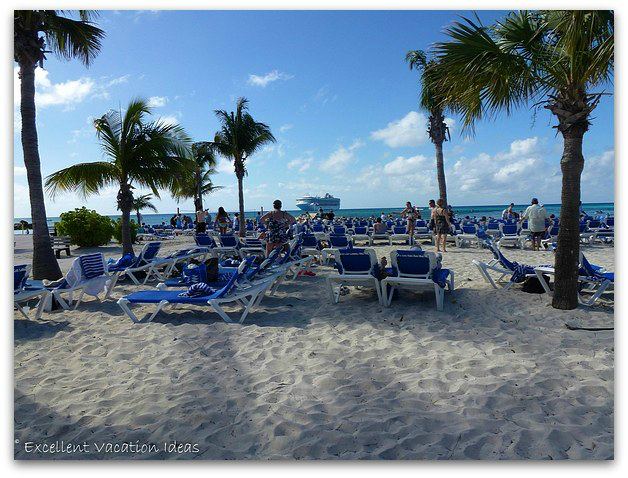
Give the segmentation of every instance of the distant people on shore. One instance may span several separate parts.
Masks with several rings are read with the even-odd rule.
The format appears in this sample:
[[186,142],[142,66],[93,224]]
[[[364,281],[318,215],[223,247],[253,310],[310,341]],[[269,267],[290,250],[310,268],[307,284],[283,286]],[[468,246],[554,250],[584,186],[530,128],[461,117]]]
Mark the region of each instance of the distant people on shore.
[[528,219],[528,228],[532,235],[532,240],[533,250],[536,251],[540,250],[541,242],[546,232],[546,219],[548,219],[548,214],[544,207],[540,206],[537,198],[532,198],[530,206],[525,211],[521,219],[522,221]]
[[510,204],[507,208],[502,211],[502,219],[507,220],[518,220],[520,215],[515,211],[513,209],[515,205],[514,203],[510,203]]
[[228,214],[222,206],[218,210],[215,220],[217,226],[220,234],[226,234],[230,223],[230,218]]
[[413,239],[416,222],[420,216],[417,212],[417,209],[412,205],[410,201],[407,201],[405,209],[401,213],[402,217],[406,218],[407,222],[407,233],[410,237],[409,242],[411,246],[413,243]]
[[434,230],[436,234],[436,252],[446,252],[446,244],[447,234],[449,233],[451,225],[449,215],[449,210],[444,207],[445,205],[444,201],[441,197],[436,203],[436,206],[432,209],[431,216],[434,223]]
[[289,231],[292,225],[296,223],[296,219],[290,214],[282,210],[282,202],[278,199],[273,202],[273,210],[262,216],[260,222],[266,226],[267,230],[263,234],[266,239],[266,255],[270,254],[274,249],[283,248],[289,239]]

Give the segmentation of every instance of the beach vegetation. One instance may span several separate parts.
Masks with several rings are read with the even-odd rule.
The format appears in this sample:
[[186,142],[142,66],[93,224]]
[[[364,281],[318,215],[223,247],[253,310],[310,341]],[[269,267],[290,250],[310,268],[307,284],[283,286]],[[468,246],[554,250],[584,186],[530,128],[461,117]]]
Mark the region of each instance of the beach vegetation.
[[423,50],[410,50],[406,55],[406,61],[411,69],[420,71],[421,94],[419,101],[420,107],[429,113],[427,133],[435,148],[437,177],[439,196],[447,206],[447,193],[443,151],[443,142],[451,140],[449,128],[445,121],[445,110],[448,105],[447,98],[439,87],[437,81],[443,71],[437,60],[433,58],[429,59]]
[[583,139],[591,124],[592,114],[603,96],[609,93],[604,88],[611,85],[614,71],[614,13],[606,10],[546,10],[513,12],[493,25],[485,26],[477,19],[465,18],[452,24],[446,31],[449,40],[435,44],[434,51],[446,74],[441,76],[438,82],[447,99],[455,99],[457,113],[462,117],[464,129],[471,129],[479,119],[495,117],[498,112],[511,113],[515,108],[526,105],[547,109],[557,121],[554,127],[563,138],[563,150],[560,163],[562,178],[560,224],[555,260],[555,287],[552,303],[553,307],[567,310],[576,308],[578,303],[579,225],[579,206],[581,198],[581,175],[584,166]]
[[81,247],[95,247],[105,245],[109,243],[114,233],[114,226],[111,219],[107,216],[100,215],[96,211],[82,207],[60,214],[60,221],[54,224],[58,235],[70,237],[71,243]]
[[[246,160],[263,146],[271,142],[275,142],[275,138],[271,132],[270,127],[263,123],[255,121],[248,111],[248,100],[244,98],[238,98],[235,111],[216,110],[215,113],[221,124],[221,128],[216,134],[213,144],[216,151],[221,155],[231,160],[233,163],[238,185],[239,217],[244,219],[244,198],[243,183],[244,177],[247,173],[246,166]],[[245,221],[241,220],[239,224],[239,235],[244,238],[245,232]]]
[[130,214],[133,208],[133,188],[138,187],[151,190],[153,195],[159,198],[159,189],[171,189],[177,176],[190,173],[191,168],[189,161],[189,140],[182,127],[156,119],[150,121],[151,109],[144,99],[135,99],[130,102],[125,111],[112,110],[93,121],[104,156],[102,161],[84,163],[73,165],[49,175],[46,180],[46,187],[52,196],[61,191],[76,191],[83,196],[94,195],[109,187],[117,187],[117,205],[121,213],[121,241],[124,254],[133,252],[130,224]]
[[173,185],[172,194],[175,200],[179,201],[189,199],[193,199],[196,211],[203,210],[203,196],[208,195],[222,188],[222,186],[214,185],[211,177],[217,173],[216,168],[217,164],[215,151],[211,142],[196,142],[191,145],[189,159],[192,165],[192,174],[180,175]]
[[[122,218],[118,218],[112,221],[113,227],[113,237],[120,243],[122,243]],[[132,243],[136,242],[139,226],[134,220],[129,220],[129,230],[131,238]]]
[[66,11],[50,10],[15,10],[14,15],[14,60],[19,65],[21,140],[23,157],[27,175],[33,232],[33,261],[32,274],[35,279],[59,279],[62,275],[54,254],[48,228],[37,134],[35,95],[35,71],[37,67],[43,68],[47,55],[51,53],[60,58],[68,60],[77,59],[88,67],[100,50],[105,33],[92,22],[96,12],[84,10],[77,11],[77,18],[72,18]]

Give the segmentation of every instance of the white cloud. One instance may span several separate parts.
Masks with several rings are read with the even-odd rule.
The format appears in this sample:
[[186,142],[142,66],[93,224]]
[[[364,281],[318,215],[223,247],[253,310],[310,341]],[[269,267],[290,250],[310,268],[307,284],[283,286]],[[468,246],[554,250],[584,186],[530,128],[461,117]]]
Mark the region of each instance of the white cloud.
[[353,142],[349,147],[339,146],[320,166],[321,171],[339,173],[355,160],[355,151],[363,145],[363,142],[358,139]]
[[177,113],[173,115],[160,116],[159,120],[167,125],[178,125],[180,122],[181,113]]
[[14,176],[26,176],[26,174],[27,172],[25,167],[23,166],[14,166]]
[[307,154],[307,155],[300,157],[294,159],[288,162],[287,165],[288,169],[292,170],[296,170],[297,172],[302,173],[308,170],[312,166],[314,159],[311,154]]
[[216,169],[218,173],[234,174],[234,167],[230,160],[227,159],[223,157],[220,157],[217,164]]
[[384,166],[384,174],[391,176],[396,176],[420,173],[422,169],[426,167],[428,160],[425,156],[421,155],[406,158],[402,156],[399,156]]
[[412,111],[400,119],[389,123],[385,128],[371,132],[371,139],[381,141],[390,147],[418,146],[426,142],[428,138],[426,130],[427,128],[427,117],[422,113]]
[[256,86],[265,87],[270,83],[280,80],[286,81],[294,77],[293,76],[285,73],[279,72],[278,70],[274,70],[264,75],[249,74],[248,84]]
[[283,124],[279,129],[280,132],[283,133],[293,128],[293,125],[291,124]]
[[151,96],[147,101],[148,106],[152,108],[161,107],[165,106],[169,98],[165,97],[157,96]]

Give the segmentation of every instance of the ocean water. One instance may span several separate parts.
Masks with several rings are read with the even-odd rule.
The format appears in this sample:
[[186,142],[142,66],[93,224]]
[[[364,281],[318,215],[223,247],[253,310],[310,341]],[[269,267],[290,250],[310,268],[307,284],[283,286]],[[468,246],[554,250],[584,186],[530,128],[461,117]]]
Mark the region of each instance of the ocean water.
[[[474,216],[479,218],[483,216],[490,217],[499,217],[507,205],[474,206],[452,206],[457,217]],[[404,208],[376,208],[342,209],[335,211],[336,217],[350,217],[367,218],[373,216],[377,217],[383,214],[399,214]],[[608,214],[614,215],[614,203],[584,203],[583,208],[589,215]],[[168,214],[142,214],[143,222],[152,225],[160,224],[164,221],[167,225],[174,213]],[[549,214],[560,215],[560,204],[544,204]],[[429,217],[429,207],[420,207],[423,218]],[[51,227],[61,219],[58,217],[49,217],[48,222]],[[257,215],[257,211],[246,211],[244,217],[253,218]],[[519,212],[524,211],[528,204],[515,205],[515,210]],[[291,214],[298,216],[304,212],[300,210],[288,210]],[[181,211],[181,214],[186,214],[193,218],[195,214],[191,211]],[[30,218],[14,218],[14,223],[24,220],[30,222]],[[113,219],[117,219],[121,215],[108,215]],[[210,211],[211,216],[215,217],[215,211]],[[232,218],[234,212],[228,212]],[[132,220],[136,216],[132,214]],[[20,234],[21,231],[14,231]]]

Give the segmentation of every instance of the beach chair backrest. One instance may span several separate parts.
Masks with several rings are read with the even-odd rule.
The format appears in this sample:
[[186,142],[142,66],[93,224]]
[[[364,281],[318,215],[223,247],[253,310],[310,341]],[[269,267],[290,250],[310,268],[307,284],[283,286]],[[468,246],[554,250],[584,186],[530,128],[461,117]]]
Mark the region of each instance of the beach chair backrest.
[[365,226],[356,226],[354,230],[355,234],[360,234],[362,235],[367,234],[367,227]]
[[340,235],[330,235],[329,240],[330,243],[332,247],[339,248],[347,247],[349,245],[349,241],[347,237],[348,236]]
[[395,226],[393,229],[393,233],[396,234],[407,234],[407,230],[405,226]]
[[318,247],[318,241],[314,235],[310,234],[303,234],[301,238],[303,247],[313,248]]
[[606,217],[605,224],[610,228],[614,228],[614,217],[608,217],[607,219]]
[[436,257],[433,253],[417,250],[409,251],[391,251],[391,266],[396,270],[399,277],[405,277],[426,279],[431,277],[432,272],[436,265]]
[[346,228],[343,226],[334,226],[333,231],[334,234],[339,235],[345,235],[346,233]]
[[25,286],[30,272],[31,266],[29,265],[14,265],[14,293],[21,291]]
[[415,224],[415,227],[420,228],[427,227],[427,225],[426,221],[422,220],[417,220]]
[[363,249],[353,248],[351,249],[339,249],[334,251],[336,263],[340,265],[341,273],[350,275],[361,274],[370,274],[377,262],[375,250],[368,248]]
[[91,279],[105,275],[106,275],[106,269],[104,255],[101,253],[95,253],[91,254],[86,254],[79,256],[79,261],[83,276],[87,279]]
[[248,271],[256,258],[255,256],[249,256],[240,263],[236,272],[230,277],[228,281],[223,288],[216,292],[214,298],[222,298],[229,294],[233,289],[236,285],[243,277]]
[[219,239],[222,247],[237,247],[239,243],[238,239],[235,235],[229,234],[227,235],[220,235]]
[[197,246],[202,247],[208,247],[212,248],[216,247],[216,245],[214,239],[210,236],[206,234],[197,234],[195,237],[195,241]]
[[599,275],[598,271],[594,268],[593,267],[583,254],[581,254],[580,263],[582,270],[582,272],[584,272],[586,276],[591,277],[599,277]]
[[528,228],[528,221],[527,219],[522,222],[521,227],[523,230],[527,230]]
[[601,222],[598,220],[589,220],[587,223],[588,228],[591,229],[596,229],[601,227]]
[[151,261],[156,257],[159,252],[161,246],[161,242],[148,242],[144,247],[142,251],[139,256],[139,259],[145,261]]
[[550,230],[549,231],[549,235],[553,237],[556,236],[558,236],[559,230],[559,226],[552,226]]
[[502,224],[504,223],[500,224],[500,229],[503,235],[517,235],[517,225],[515,224]]
[[466,224],[462,226],[462,232],[465,234],[473,234],[473,235],[477,233],[477,228],[475,225],[471,224]]

